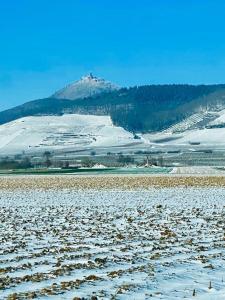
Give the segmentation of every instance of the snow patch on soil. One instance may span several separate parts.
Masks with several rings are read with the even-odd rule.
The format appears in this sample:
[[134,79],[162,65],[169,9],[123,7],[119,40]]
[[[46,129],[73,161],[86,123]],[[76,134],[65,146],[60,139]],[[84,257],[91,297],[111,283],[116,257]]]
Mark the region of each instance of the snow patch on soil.
[[151,188],[150,190],[136,191],[114,191],[100,190],[78,191],[74,190],[52,191],[30,190],[0,191],[0,272],[1,300],[15,293],[19,300],[34,297],[38,299],[71,299],[75,297],[88,297],[95,296],[105,299],[154,299],[191,299],[194,293],[196,299],[224,299],[225,287],[224,279],[225,261],[224,234],[225,210],[225,188]]

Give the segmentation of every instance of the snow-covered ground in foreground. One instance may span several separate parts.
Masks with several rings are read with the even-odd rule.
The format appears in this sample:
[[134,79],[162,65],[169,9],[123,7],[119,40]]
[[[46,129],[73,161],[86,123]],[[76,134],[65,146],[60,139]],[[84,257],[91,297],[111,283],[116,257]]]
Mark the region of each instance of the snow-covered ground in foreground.
[[56,116],[39,116],[25,117],[0,126],[0,152],[5,153],[17,152],[25,150],[38,151],[38,149],[60,149],[73,148],[74,150],[79,149],[85,149],[85,147],[90,147],[105,146],[105,147],[129,144],[134,142],[133,135],[122,128],[114,126],[109,116],[99,116],[72,114],[66,114],[68,115]]
[[224,231],[225,213],[225,188],[169,188],[153,189],[146,191],[114,191],[100,190],[78,191],[74,190],[50,191],[27,190],[0,191],[0,278],[1,300],[16,292],[17,294],[8,299],[30,299],[34,296],[38,299],[73,299],[73,297],[84,297],[89,300],[93,295],[101,299],[192,299],[213,300],[224,299],[225,289],[224,275],[225,265]]

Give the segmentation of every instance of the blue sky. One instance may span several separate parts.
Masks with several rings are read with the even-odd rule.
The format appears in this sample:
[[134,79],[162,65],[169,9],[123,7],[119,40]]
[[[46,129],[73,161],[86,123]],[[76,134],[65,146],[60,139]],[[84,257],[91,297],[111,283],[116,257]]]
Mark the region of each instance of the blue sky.
[[56,90],[85,74],[91,71],[96,75],[107,79],[123,86],[157,83],[225,83],[225,0],[219,0],[76,0],[0,0],[0,110],[5,109],[30,100],[44,97],[50,95]]

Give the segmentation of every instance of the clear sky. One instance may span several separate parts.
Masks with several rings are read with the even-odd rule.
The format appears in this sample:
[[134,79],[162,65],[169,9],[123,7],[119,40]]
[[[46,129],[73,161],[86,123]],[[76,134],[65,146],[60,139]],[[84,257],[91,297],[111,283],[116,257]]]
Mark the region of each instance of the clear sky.
[[102,77],[122,86],[127,86],[156,83],[225,83],[225,0],[219,0],[52,0],[0,0],[0,110],[34,99],[41,98],[51,95],[54,91],[92,71],[95,75]]

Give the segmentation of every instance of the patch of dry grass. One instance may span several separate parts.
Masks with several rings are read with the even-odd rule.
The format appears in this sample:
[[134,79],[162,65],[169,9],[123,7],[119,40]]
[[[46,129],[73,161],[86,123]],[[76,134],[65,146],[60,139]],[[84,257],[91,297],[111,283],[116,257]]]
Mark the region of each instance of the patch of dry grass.
[[150,176],[131,176],[128,175],[124,176],[55,176],[29,176],[7,177],[0,177],[0,189],[8,189],[12,190],[17,189],[54,189],[58,190],[65,189],[114,189],[123,189],[127,190],[132,189],[147,189],[151,187],[161,188],[162,187],[225,187],[225,176]]

